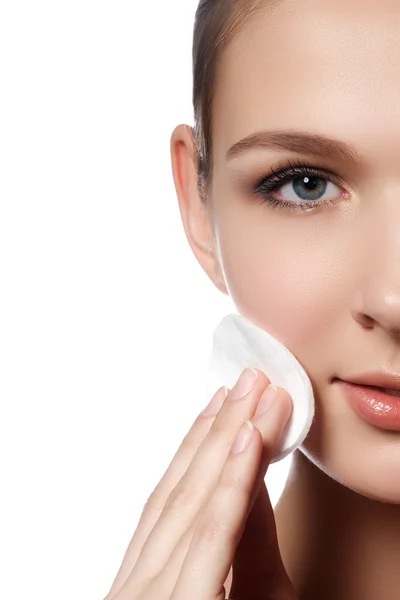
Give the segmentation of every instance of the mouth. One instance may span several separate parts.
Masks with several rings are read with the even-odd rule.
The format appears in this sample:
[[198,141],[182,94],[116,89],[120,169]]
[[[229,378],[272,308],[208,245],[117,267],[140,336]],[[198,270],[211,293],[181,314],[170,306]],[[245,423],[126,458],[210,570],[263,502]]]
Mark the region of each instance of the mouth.
[[386,388],[379,386],[374,386],[364,385],[363,387],[377,390],[383,392],[392,396],[395,396],[400,397],[400,391],[390,388]]

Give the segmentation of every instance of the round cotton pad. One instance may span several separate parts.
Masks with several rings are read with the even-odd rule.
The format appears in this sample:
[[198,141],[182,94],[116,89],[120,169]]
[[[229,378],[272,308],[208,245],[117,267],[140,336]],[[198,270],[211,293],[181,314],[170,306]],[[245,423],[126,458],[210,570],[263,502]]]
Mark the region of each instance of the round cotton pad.
[[225,316],[215,330],[213,336],[213,343],[211,355],[206,373],[207,398],[210,399],[221,386],[225,385],[232,388],[244,368],[257,368],[265,373],[272,384],[283,388],[290,394],[293,404],[292,414],[274,455],[270,462],[274,463],[282,459],[295,450],[303,442],[309,431],[314,417],[314,397],[311,383],[304,369],[298,361],[286,347],[264,329],[260,328],[243,316],[236,314],[230,314]]

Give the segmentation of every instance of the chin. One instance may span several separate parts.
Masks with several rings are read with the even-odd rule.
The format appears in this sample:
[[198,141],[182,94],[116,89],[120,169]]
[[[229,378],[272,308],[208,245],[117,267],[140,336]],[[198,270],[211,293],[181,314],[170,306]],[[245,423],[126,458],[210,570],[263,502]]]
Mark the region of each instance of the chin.
[[316,410],[314,420],[308,435],[299,449],[317,468],[337,483],[365,497],[385,503],[400,504],[400,432],[390,431],[375,427],[364,421],[346,404],[339,402],[321,403],[316,396]]

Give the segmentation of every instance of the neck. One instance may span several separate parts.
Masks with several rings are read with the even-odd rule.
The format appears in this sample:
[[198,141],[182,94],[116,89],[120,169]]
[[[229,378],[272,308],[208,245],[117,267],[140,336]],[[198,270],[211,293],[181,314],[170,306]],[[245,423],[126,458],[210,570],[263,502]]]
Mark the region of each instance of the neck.
[[335,481],[315,465],[298,449],[294,454],[288,479],[284,490],[274,510],[282,559],[293,585],[298,592],[299,600],[371,600],[391,600],[400,596],[400,505],[388,504],[363,496]]

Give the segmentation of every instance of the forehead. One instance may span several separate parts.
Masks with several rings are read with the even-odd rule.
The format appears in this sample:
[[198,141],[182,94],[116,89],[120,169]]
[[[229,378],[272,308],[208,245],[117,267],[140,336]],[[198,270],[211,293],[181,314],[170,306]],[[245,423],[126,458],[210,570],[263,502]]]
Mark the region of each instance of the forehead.
[[260,130],[290,128],[306,130],[339,138],[357,138],[361,145],[373,131],[374,136],[393,142],[398,149],[400,135],[400,3],[385,0],[381,2],[364,0],[308,0],[299,2],[288,0],[270,12],[267,7],[250,19],[231,41],[219,64],[216,76],[213,110],[213,143],[216,163],[223,161],[229,147],[243,137]]

